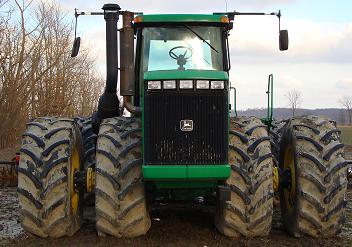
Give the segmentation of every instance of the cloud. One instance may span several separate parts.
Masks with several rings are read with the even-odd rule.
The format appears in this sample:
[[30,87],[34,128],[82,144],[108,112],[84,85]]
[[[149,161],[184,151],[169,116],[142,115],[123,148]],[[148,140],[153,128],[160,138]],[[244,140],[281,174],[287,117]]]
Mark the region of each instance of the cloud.
[[278,52],[278,41],[277,22],[263,17],[254,17],[245,19],[239,18],[235,22],[235,27],[230,37],[231,52],[235,55],[233,59],[248,63],[259,62],[257,63],[276,62],[296,63],[311,62],[352,63],[352,49],[349,47],[352,42],[352,23],[341,23],[337,24],[323,23],[318,23],[307,20],[286,20],[284,27],[289,30],[289,50],[284,52]]
[[[173,1],[175,0],[158,0],[150,1],[146,2],[145,0],[136,0],[132,1],[128,0],[122,0],[118,2],[118,3],[123,10],[127,10],[139,12],[150,13],[201,13],[224,12],[226,7],[225,0],[216,1],[210,0],[197,1],[183,0]],[[269,7],[280,5],[280,6],[289,5],[294,3],[298,0],[267,0],[263,1],[259,0],[237,0],[235,1],[231,0],[227,0],[228,11],[245,9],[258,10],[262,10]],[[91,7],[100,8],[106,2],[105,0],[89,1],[77,0],[79,1],[74,1],[77,6],[83,6],[86,8]],[[70,3],[72,1],[65,0],[64,2]]]
[[336,88],[343,91],[348,92],[346,91],[352,92],[352,78],[347,78],[349,79],[344,79],[340,80],[337,82],[336,83]]
[[[232,69],[229,77],[236,87],[238,92],[238,108],[242,109],[250,107],[266,107],[267,75],[274,73],[274,103],[276,107],[288,105],[285,95],[289,89],[296,89],[301,91],[304,98],[303,107],[313,108],[318,107],[339,107],[338,99],[352,90],[351,68],[352,60],[352,21],[339,22],[313,21],[313,19],[298,19],[298,13],[292,11],[302,6],[301,2],[296,0],[239,0],[235,1],[227,0],[229,11],[235,9],[239,11],[257,11],[282,9],[291,11],[291,15],[282,17],[282,29],[289,29],[290,46],[288,51],[280,52],[278,46],[278,22],[276,17],[253,17],[237,16],[234,24],[234,28],[231,32],[230,39]],[[122,0],[118,2],[123,10],[142,11],[146,13],[202,13],[223,12],[225,8],[225,1],[197,1],[181,0],[177,1],[165,0],[147,1],[136,0],[132,1]],[[89,47],[96,56],[99,70],[105,75],[105,24],[102,17],[80,17],[79,24],[79,33],[82,37],[82,45]],[[64,0],[59,2],[69,14],[73,13],[75,7],[89,11],[100,11],[106,0],[87,1],[81,0]]]

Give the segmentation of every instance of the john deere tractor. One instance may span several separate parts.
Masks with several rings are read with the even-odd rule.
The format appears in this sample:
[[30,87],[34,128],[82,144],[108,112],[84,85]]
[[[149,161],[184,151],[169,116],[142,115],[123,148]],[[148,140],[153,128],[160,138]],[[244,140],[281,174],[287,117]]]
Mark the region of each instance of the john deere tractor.
[[[23,136],[19,169],[18,193],[22,217],[21,223],[25,230],[40,237],[59,237],[73,235],[81,226],[83,208],[89,197],[95,196],[96,228],[99,235],[110,235],[118,237],[135,237],[146,234],[151,225],[149,210],[153,202],[162,198],[169,201],[192,200],[197,197],[212,198],[216,205],[215,224],[220,232],[231,237],[243,236],[247,237],[264,236],[270,233],[273,211],[273,199],[276,193],[280,198],[283,225],[288,232],[295,236],[308,235],[316,237],[329,237],[340,233],[344,219],[345,195],[347,182],[346,171],[349,164],[344,158],[343,149],[336,124],[325,117],[293,117],[277,127],[271,118],[261,119],[254,117],[229,117],[229,80],[230,60],[228,36],[233,26],[234,17],[241,14],[262,15],[266,13],[244,13],[236,12],[205,14],[164,14],[144,15],[121,10],[117,4],[105,4],[102,12],[76,12],[76,17],[87,14],[104,16],[106,23],[106,41],[107,75],[105,91],[100,98],[97,111],[89,118],[40,117],[30,121]],[[280,50],[288,49],[287,30],[280,30]],[[80,38],[76,38],[72,53],[73,58],[78,52]],[[123,20],[120,30],[117,23],[121,15]],[[268,13],[281,18],[281,13]],[[117,95],[118,84],[121,98]]]

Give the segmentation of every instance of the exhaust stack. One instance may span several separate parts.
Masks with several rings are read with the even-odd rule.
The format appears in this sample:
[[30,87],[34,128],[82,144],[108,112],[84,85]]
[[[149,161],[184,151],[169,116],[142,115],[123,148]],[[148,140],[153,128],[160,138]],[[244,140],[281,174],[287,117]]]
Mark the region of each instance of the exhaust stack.
[[121,115],[119,103],[120,103],[117,94],[118,68],[118,59],[117,36],[117,26],[121,7],[117,4],[105,4],[102,9],[104,10],[104,18],[106,22],[106,59],[107,69],[106,86],[104,92],[99,99],[97,115],[94,117],[98,120],[106,118],[115,117]]

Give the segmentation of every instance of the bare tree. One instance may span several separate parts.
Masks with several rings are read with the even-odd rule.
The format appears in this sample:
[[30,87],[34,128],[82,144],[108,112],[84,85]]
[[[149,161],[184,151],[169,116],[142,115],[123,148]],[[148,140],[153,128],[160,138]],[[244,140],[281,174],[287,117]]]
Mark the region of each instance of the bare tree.
[[[0,143],[6,143],[10,145],[17,143],[28,119],[40,116],[59,116],[90,115],[96,107],[104,82],[97,72],[94,59],[91,54],[89,49],[81,49],[80,55],[74,59],[70,57],[70,52],[73,38],[71,22],[55,2],[42,2],[32,7],[32,0],[18,0],[8,1],[0,0],[0,7],[13,7],[16,14],[12,15],[11,11],[6,12],[0,12],[0,133]],[[31,18],[30,22],[26,22],[27,18]]]
[[348,116],[349,121],[349,125],[352,125],[352,97],[350,96],[346,96],[342,97],[339,101],[341,105],[345,108],[346,108]]
[[292,116],[295,116],[296,112],[296,109],[301,105],[303,101],[301,92],[297,90],[294,89],[287,92],[286,96],[289,102],[289,106],[290,106],[292,112]]

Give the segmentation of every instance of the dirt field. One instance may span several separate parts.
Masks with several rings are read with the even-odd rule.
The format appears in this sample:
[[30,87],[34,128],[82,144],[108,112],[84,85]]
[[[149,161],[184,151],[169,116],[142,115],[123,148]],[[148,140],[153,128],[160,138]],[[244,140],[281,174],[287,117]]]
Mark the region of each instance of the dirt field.
[[[202,246],[284,246],[327,246],[352,246],[352,188],[349,189],[347,195],[348,202],[347,207],[347,219],[342,232],[339,236],[333,239],[315,239],[306,237],[298,239],[288,236],[282,229],[279,209],[275,210],[271,235],[265,238],[245,239],[231,239],[224,236],[217,232],[213,223],[213,212],[212,208],[195,206],[182,206],[174,207],[170,205],[159,207],[151,211],[152,222],[152,226],[149,232],[145,236],[134,239],[119,239],[110,237],[102,238],[98,238],[95,230],[93,209],[86,213],[86,219],[80,231],[72,237],[57,239],[42,239],[25,234],[20,226],[19,217],[19,209],[16,192],[16,188],[0,188],[0,246],[21,246],[32,247],[43,246],[47,247],[56,246]],[[346,146],[346,158],[352,159],[352,146]]]
[[349,201],[347,207],[347,222],[340,236],[334,239],[321,239],[303,238],[297,239],[289,236],[282,230],[278,211],[275,212],[273,223],[272,231],[269,237],[265,238],[247,239],[230,239],[217,232],[213,225],[213,215],[211,210],[205,207],[201,208],[193,207],[178,207],[175,209],[165,206],[152,212],[152,226],[147,235],[133,240],[127,239],[118,239],[110,237],[102,238],[97,237],[92,219],[86,220],[81,230],[72,237],[59,239],[52,239],[48,240],[26,235],[22,230],[18,221],[19,217],[18,207],[15,188],[0,189],[0,246],[73,246],[203,246],[310,246],[352,246],[352,191],[349,190],[348,195]]

